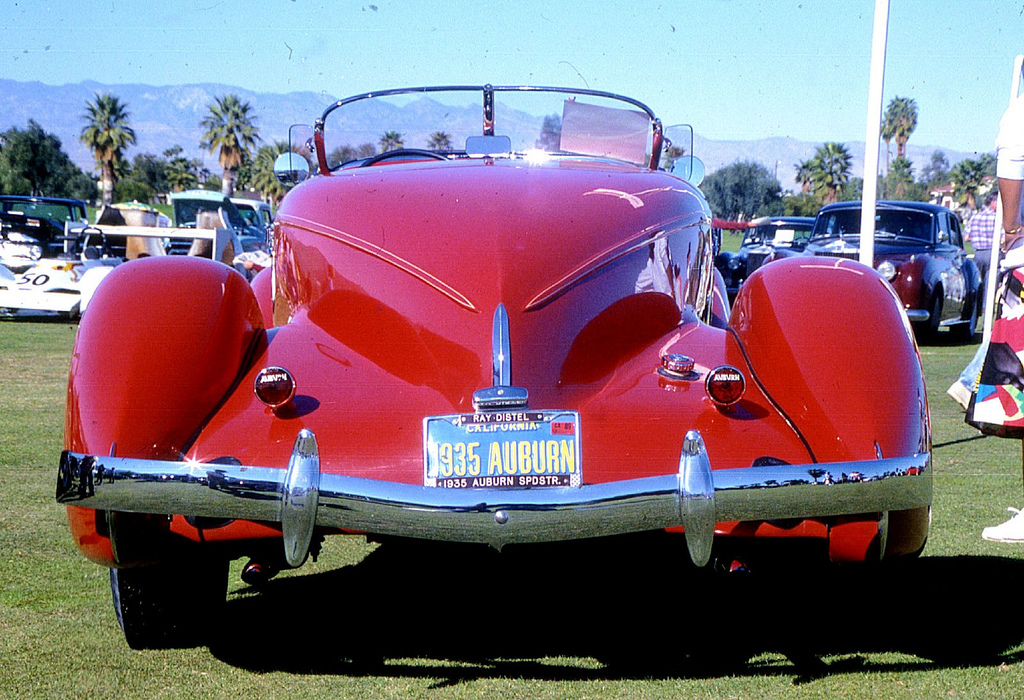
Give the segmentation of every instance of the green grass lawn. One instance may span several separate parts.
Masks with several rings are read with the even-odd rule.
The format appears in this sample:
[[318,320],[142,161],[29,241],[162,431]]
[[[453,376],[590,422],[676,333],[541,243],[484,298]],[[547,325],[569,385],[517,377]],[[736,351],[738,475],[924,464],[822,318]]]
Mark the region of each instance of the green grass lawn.
[[[931,536],[922,558],[906,566],[776,570],[766,574],[711,576],[666,563],[651,567],[641,552],[624,545],[538,566],[484,556],[468,567],[446,559],[446,550],[416,554],[372,547],[354,538],[330,538],[319,561],[281,576],[258,595],[238,580],[239,561],[233,564],[226,621],[216,642],[207,647],[138,652],[127,649],[113,616],[106,570],[81,558],[67,530],[63,509],[54,502],[55,471],[61,444],[65,379],[75,327],[69,323],[0,322],[0,480],[5,505],[0,510],[0,697],[315,697],[619,698],[686,697],[1012,697],[1024,686],[1024,622],[1019,598],[1024,577],[1024,547],[983,542],[980,529],[1003,520],[1006,505],[1023,506],[1020,443],[978,436],[943,392],[973,352],[975,345],[922,347],[934,431],[935,495]],[[605,665],[633,653],[634,663]],[[863,381],[883,382],[865,367]]]

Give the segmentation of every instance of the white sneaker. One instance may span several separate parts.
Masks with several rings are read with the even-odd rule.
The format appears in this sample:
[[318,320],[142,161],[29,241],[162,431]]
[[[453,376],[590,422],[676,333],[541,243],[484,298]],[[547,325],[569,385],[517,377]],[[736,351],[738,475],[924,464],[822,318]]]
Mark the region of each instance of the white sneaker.
[[962,383],[961,381],[957,380],[948,388],[946,393],[965,410],[967,410],[972,394],[971,390]]
[[982,535],[983,539],[991,541],[1002,542],[1024,542],[1024,512],[1011,507],[1006,510],[1015,514],[1011,519],[999,525],[990,527],[984,528]]

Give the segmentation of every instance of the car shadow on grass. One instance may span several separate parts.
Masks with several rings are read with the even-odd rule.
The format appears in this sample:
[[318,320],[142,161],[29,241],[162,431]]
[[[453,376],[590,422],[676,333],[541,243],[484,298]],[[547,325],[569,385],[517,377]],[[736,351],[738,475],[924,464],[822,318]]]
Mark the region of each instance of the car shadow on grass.
[[[1024,642],[1024,610],[1015,597],[1024,589],[1024,560],[982,556],[928,557],[894,566],[816,567],[766,567],[740,574],[698,570],[685,563],[685,547],[660,547],[660,559],[652,559],[655,549],[630,544],[611,547],[553,548],[542,554],[476,552],[468,557],[465,548],[384,544],[358,564],[327,573],[272,580],[256,595],[235,595],[228,604],[221,636],[209,648],[222,661],[251,671],[440,678],[443,686],[492,676],[560,680],[787,675],[801,682],[835,674],[893,672],[1018,662],[1023,655],[1006,653]],[[764,653],[783,654],[789,663],[764,662]],[[896,651],[919,658],[866,656]],[[670,553],[681,558],[678,564],[665,560]]]

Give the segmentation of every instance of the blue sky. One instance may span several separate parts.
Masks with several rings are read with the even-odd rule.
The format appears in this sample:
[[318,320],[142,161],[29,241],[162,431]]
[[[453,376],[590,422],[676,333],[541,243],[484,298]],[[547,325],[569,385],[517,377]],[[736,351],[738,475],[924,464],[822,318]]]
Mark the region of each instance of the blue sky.
[[[469,83],[569,85],[625,93],[650,105],[666,124],[691,123],[699,134],[715,140],[789,136],[803,141],[864,140],[874,0],[693,0],[580,2],[491,0],[433,2],[282,0],[4,0],[0,21],[0,77],[58,85],[93,80],[106,84],[137,83],[156,85],[213,82],[266,92],[315,91],[334,98],[381,88],[428,84]],[[1013,56],[1024,51],[1024,0],[891,0],[884,102],[897,95],[916,99],[920,118],[912,143],[965,151],[991,152],[1000,114],[1008,101]]]

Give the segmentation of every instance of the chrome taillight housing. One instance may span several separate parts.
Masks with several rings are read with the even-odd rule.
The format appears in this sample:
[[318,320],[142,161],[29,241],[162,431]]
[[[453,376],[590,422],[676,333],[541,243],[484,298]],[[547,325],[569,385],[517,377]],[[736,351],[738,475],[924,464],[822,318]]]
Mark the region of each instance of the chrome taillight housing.
[[740,370],[730,365],[721,365],[708,373],[705,383],[707,393],[713,402],[720,406],[730,406],[741,399],[745,390],[745,378]]
[[258,399],[265,404],[275,409],[285,405],[291,401],[295,394],[296,385],[294,379],[289,371],[281,367],[273,366],[262,369],[257,375],[254,382],[254,391]]

